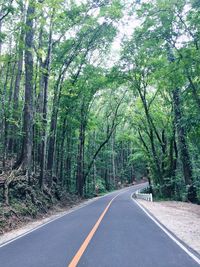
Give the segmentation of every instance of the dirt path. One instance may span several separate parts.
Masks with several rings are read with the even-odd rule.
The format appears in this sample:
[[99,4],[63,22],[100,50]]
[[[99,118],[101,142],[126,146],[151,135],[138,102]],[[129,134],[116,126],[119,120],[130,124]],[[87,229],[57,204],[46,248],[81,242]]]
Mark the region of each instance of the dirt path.
[[137,201],[146,208],[164,225],[179,238],[200,254],[200,205],[197,205],[189,203],[170,201],[153,202],[149,202],[142,200]]

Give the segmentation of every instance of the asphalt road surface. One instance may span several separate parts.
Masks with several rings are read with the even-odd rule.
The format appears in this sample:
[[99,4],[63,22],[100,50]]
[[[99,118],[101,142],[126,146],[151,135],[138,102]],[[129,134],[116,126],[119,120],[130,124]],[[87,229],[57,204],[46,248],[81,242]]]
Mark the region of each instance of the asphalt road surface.
[[115,192],[99,199],[40,228],[0,248],[0,267],[65,267],[69,266],[108,267],[196,267],[200,265],[182,249],[146,215],[144,211],[133,202],[130,195],[139,187],[135,186],[127,189]]

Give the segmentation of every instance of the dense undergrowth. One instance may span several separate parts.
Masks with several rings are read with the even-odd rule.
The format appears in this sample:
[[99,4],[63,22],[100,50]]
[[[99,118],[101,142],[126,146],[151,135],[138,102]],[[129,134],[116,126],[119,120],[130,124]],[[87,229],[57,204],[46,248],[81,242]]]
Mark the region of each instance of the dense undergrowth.
[[167,185],[169,186],[152,185],[149,187],[143,190],[144,193],[152,193],[154,201],[161,201],[161,200],[165,201],[172,200],[176,201],[189,202],[197,204],[200,204],[200,187],[195,185],[189,186],[185,186],[183,182],[184,181],[179,181],[179,184],[177,181],[172,184]]

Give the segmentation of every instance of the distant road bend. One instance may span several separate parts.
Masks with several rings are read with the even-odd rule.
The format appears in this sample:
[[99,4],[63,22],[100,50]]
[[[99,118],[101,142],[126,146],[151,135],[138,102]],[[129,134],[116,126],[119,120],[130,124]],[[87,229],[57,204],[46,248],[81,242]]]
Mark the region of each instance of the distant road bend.
[[131,194],[142,185],[140,185],[117,191],[100,198],[93,202],[33,231],[26,235],[0,247],[0,267],[68,267],[80,266],[95,267],[199,267],[198,258],[194,258],[187,253],[179,246],[163,231],[159,228],[131,198]]

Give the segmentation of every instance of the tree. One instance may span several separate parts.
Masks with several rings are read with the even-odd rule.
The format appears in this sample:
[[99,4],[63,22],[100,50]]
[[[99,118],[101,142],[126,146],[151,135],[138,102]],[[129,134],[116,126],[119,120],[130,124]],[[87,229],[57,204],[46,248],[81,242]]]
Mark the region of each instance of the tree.
[[33,137],[33,74],[34,76],[33,69],[33,45],[34,31],[33,24],[35,12],[35,0],[29,2],[27,13],[26,23],[25,46],[25,96],[24,103],[23,126],[24,135],[23,139],[22,150],[20,158],[17,163],[18,165],[22,163],[22,167],[27,173],[28,178],[30,183],[30,179],[32,164],[32,159]]

